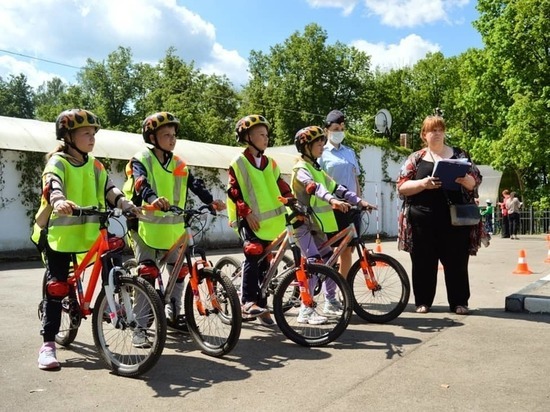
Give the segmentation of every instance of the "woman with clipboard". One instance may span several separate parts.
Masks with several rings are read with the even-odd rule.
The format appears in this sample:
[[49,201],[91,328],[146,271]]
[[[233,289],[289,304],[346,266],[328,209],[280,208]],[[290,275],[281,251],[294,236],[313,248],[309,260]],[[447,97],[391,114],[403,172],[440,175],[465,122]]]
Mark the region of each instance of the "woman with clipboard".
[[[467,153],[458,148],[447,145],[445,141],[446,124],[442,116],[429,116],[424,120],[420,135],[426,147],[410,155],[401,169],[397,184],[398,192],[403,201],[403,205],[399,218],[398,249],[410,252],[412,264],[412,281],[417,313],[428,313],[434,301],[437,283],[438,261],[443,265],[449,307],[450,311],[463,315],[468,314],[468,302],[470,294],[468,268],[469,254],[475,255],[480,245],[480,235],[479,226],[452,226],[450,216],[449,203],[470,203],[478,196],[477,191],[482,179],[479,169],[471,162]],[[435,165],[439,162],[459,165],[460,171],[454,166],[434,174]]]

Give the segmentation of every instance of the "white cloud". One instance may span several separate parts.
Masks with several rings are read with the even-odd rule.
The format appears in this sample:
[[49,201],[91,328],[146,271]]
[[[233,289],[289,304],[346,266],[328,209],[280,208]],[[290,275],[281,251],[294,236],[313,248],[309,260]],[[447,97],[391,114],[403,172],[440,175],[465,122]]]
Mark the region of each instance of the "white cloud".
[[201,71],[208,74],[225,75],[233,81],[234,86],[238,87],[242,86],[248,82],[248,73],[247,75],[248,64],[247,60],[240,56],[237,51],[233,50],[231,51],[224,49],[220,44],[215,43],[212,49],[212,63],[207,63],[201,66]]
[[429,23],[433,23],[439,21],[445,21],[450,22],[449,13],[453,8],[461,8],[468,4],[470,0],[364,0],[365,6],[374,14],[380,18],[382,24],[392,27],[413,27]]
[[[168,48],[175,47],[177,55],[187,62],[195,61],[196,67],[203,68],[211,73],[224,73],[237,85],[247,77],[247,66],[245,60],[235,51],[224,50],[216,40],[215,27],[195,13],[177,4],[175,0],[68,0],[4,0],[0,13],[0,25],[2,32],[0,39],[0,49],[33,56],[79,67],[84,66],[87,58],[101,61],[120,46],[130,48],[135,61],[156,62],[164,57]],[[9,65],[2,65],[0,69],[0,76],[21,73],[8,71]],[[33,69],[32,64],[21,68]]]
[[336,8],[340,8],[343,10],[343,14],[347,16],[353,11],[355,7],[359,0],[307,0],[307,3],[311,6],[315,8],[321,8],[325,7]]
[[0,77],[2,77],[4,81],[9,81],[9,75],[17,76],[22,73],[27,77],[27,84],[34,88],[55,77],[59,77],[66,82],[66,81],[61,75],[40,70],[33,64],[19,60],[11,56],[0,55]]
[[371,56],[371,64],[372,68],[378,68],[382,70],[387,70],[394,69],[406,66],[412,66],[419,60],[425,57],[428,52],[436,52],[440,50],[439,45],[426,41],[416,34],[412,34],[400,40],[398,44],[375,43],[370,43],[364,40],[354,40],[351,45]]

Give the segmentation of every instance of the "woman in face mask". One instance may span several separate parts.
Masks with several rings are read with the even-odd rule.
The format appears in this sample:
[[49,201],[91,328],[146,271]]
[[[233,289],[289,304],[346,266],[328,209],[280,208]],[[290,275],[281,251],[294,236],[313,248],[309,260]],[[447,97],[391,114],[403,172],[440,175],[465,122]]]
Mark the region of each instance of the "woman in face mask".
[[[332,110],[327,115],[325,121],[325,133],[328,138],[321,157],[317,160],[323,170],[337,182],[361,197],[361,191],[358,178],[360,170],[355,152],[350,148],[341,143],[344,140],[345,120],[344,114],[338,110]],[[348,246],[340,258],[340,273],[346,278],[351,265],[352,257],[352,248]],[[351,219],[348,215],[335,210],[336,219],[340,230],[346,227],[351,223]],[[360,215],[357,215],[354,223],[359,234],[360,226]]]

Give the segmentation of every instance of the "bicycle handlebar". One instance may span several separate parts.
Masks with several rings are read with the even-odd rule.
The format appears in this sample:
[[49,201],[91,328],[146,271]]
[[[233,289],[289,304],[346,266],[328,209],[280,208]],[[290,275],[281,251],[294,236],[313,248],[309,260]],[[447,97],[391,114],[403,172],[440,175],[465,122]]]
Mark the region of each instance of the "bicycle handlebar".
[[[185,215],[189,216],[200,215],[204,214],[209,213],[213,215],[217,215],[217,211],[210,205],[203,205],[196,209],[184,209],[174,205],[171,205],[165,212],[171,213],[175,215]],[[161,209],[153,205],[145,205],[140,208],[146,211],[161,211]]]

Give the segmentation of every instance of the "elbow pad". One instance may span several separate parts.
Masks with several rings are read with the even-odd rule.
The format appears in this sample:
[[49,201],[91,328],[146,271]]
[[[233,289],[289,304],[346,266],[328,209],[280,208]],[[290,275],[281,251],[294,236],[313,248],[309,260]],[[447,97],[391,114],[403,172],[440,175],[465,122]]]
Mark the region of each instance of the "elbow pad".
[[307,183],[305,190],[306,188],[306,192],[308,195],[312,195],[316,192],[317,186],[317,184],[313,182],[312,182],[308,184]]

